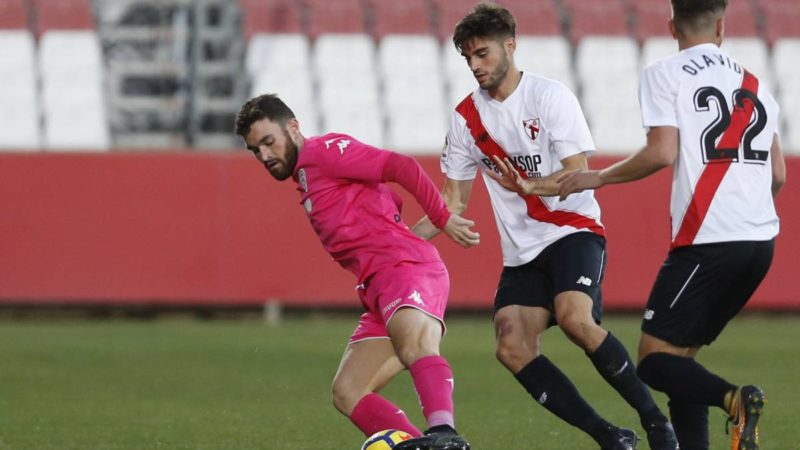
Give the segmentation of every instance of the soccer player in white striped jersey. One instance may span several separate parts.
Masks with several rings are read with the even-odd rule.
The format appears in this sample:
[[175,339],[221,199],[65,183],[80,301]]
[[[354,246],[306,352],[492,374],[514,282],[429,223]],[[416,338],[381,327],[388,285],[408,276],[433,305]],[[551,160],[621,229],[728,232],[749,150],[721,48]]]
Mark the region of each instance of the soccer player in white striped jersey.
[[[599,205],[589,190],[560,202],[556,180],[561,174],[587,168],[587,155],[595,148],[576,96],[560,83],[518,70],[514,64],[515,23],[510,11],[493,4],[480,4],[455,27],[453,41],[480,85],[454,109],[441,164],[446,177],[442,196],[453,214],[465,211],[475,176],[480,169],[489,192],[501,240],[504,266],[494,301],[494,318],[498,358],[538,403],[563,420],[586,432],[605,450],[635,450],[638,438],[633,430],[616,427],[603,419],[583,398],[569,379],[541,352],[540,337],[552,325],[557,324],[570,340],[583,349],[604,379],[638,412],[652,449],[675,450],[678,444],[666,417],[655,404],[646,386],[641,382],[625,347],[601,325],[601,283],[605,267],[605,240]],[[413,230],[422,237],[431,238],[439,231],[425,218]]]
[[727,0],[672,0],[671,31],[681,51],[644,68],[641,75],[640,98],[643,124],[647,131],[647,144],[641,151],[603,170],[569,174],[560,179],[560,198],[570,198],[572,193],[643,178],[674,163],[671,202],[672,242],[670,251],[652,289],[643,319],[638,372],[644,382],[668,395],[671,418],[682,450],[708,450],[708,405],[724,408],[733,424],[731,449],[736,450],[758,449],[757,423],[764,404],[764,394],[756,385],[737,386],[708,371],[694,359],[701,347],[714,341],[726,325],[746,303],[769,270],[779,223],[773,201],[785,180],[785,168],[778,136],[778,105],[760,80],[719,47],[723,39]]

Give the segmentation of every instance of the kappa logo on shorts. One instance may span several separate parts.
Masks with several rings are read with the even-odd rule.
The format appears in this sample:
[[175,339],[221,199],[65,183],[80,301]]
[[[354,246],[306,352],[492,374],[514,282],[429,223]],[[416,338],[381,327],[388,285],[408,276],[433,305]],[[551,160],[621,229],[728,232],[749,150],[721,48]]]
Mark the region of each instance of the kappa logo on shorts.
[[651,320],[654,316],[654,310],[649,309],[645,309],[643,316],[643,319],[646,320]]
[[585,276],[580,276],[576,283],[577,284],[581,284],[587,286],[591,286],[592,284],[592,280],[589,278]]
[[424,303],[421,297],[421,294],[416,290],[415,290],[407,297],[412,300],[416,303],[424,306]]

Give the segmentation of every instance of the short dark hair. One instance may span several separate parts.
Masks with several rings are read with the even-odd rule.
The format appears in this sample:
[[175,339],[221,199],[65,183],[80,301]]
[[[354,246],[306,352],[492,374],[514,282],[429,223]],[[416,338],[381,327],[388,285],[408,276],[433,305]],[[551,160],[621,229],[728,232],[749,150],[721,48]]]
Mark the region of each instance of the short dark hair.
[[275,94],[264,94],[259,96],[252,98],[245,103],[240,110],[236,118],[235,131],[236,134],[243,137],[248,134],[253,123],[266,118],[273,122],[277,123],[283,127],[289,120],[296,117],[290,108]]
[[711,24],[716,15],[724,12],[728,4],[728,0],[671,0],[671,4],[673,13],[673,22],[680,32],[693,31],[700,31],[705,27]]
[[513,15],[506,9],[494,3],[480,3],[466,16],[459,21],[455,28],[453,36],[453,42],[456,48],[461,51],[464,45],[470,41],[477,38],[493,38],[498,40],[502,40],[515,37],[516,24]]

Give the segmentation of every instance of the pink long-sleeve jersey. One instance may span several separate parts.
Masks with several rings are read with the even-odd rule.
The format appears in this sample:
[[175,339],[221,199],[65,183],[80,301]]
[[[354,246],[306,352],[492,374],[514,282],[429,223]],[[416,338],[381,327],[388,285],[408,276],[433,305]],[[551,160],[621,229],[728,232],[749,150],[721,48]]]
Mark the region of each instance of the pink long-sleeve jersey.
[[299,155],[293,178],[297,182],[302,204],[324,247],[339,264],[356,275],[360,283],[379,270],[405,262],[429,262],[440,261],[440,256],[434,246],[411,232],[400,216],[402,201],[385,183],[390,181],[398,183],[413,195],[423,208],[435,226],[443,228],[450,215],[437,189],[413,158],[368,146],[345,134],[332,133],[307,139]]

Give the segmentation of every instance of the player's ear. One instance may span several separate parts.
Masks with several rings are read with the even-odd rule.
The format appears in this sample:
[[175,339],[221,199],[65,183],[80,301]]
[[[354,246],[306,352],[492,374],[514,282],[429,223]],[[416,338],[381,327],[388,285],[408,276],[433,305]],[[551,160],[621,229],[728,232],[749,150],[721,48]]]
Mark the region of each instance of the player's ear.
[[511,53],[515,52],[516,46],[516,41],[514,37],[508,37],[504,43],[504,47]]
[[674,39],[678,39],[678,31],[675,24],[673,19],[669,19],[668,22],[668,27],[672,36]]
[[716,26],[716,36],[718,43],[721,43],[721,41],[724,35],[725,27],[724,17],[721,17],[717,19]]
[[296,118],[292,118],[287,121],[287,128],[291,137],[296,141],[298,140],[300,135],[299,126],[299,122]]

